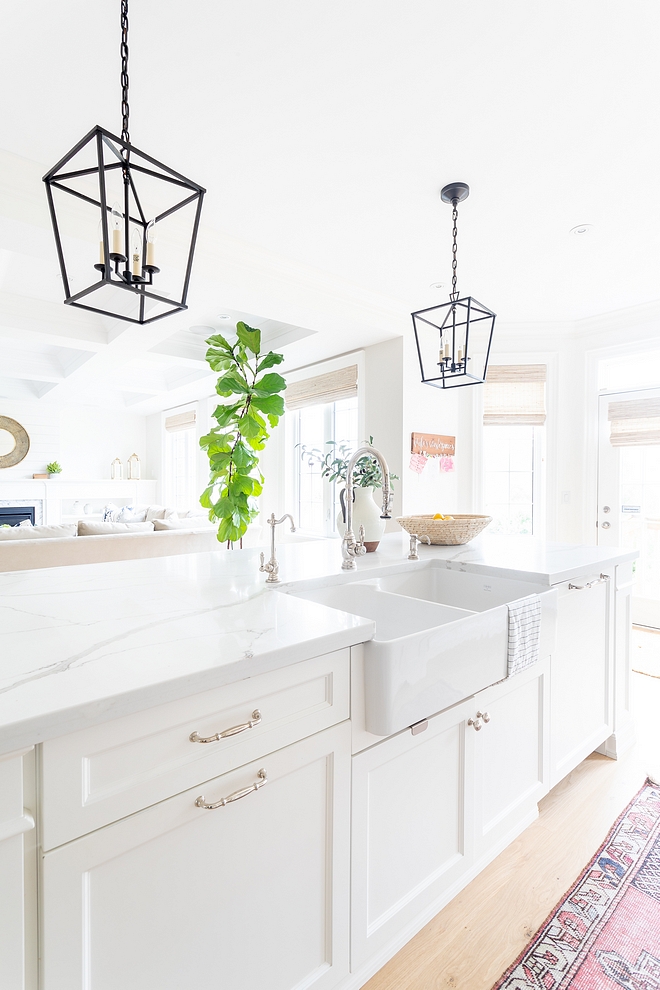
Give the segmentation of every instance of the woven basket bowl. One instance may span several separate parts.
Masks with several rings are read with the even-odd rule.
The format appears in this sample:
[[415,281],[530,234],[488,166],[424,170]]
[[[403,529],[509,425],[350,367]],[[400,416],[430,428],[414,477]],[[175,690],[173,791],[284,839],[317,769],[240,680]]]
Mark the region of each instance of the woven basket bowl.
[[492,517],[485,515],[455,514],[453,520],[434,520],[432,515],[425,515],[400,517],[396,520],[404,530],[410,534],[415,534],[421,537],[428,536],[434,545],[461,545],[466,544],[476,537],[492,521]]

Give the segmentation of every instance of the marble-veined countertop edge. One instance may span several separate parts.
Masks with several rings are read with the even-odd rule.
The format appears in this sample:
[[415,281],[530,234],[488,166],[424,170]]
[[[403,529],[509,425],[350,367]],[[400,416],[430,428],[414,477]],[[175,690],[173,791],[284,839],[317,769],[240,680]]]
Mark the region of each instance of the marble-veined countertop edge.
[[[359,559],[357,572],[343,572],[338,540],[283,544],[278,549],[282,585],[267,587],[258,569],[259,549],[225,551],[14,572],[0,573],[0,753],[15,751],[53,737],[365,641],[374,636],[374,622],[286,594],[301,587],[375,577],[416,565],[407,560],[408,536],[398,532],[384,537],[378,552]],[[591,576],[612,565],[636,558],[636,551],[544,543],[529,538],[482,537],[463,547],[419,547],[420,561],[436,560],[448,568],[518,579],[548,586],[573,578]]]

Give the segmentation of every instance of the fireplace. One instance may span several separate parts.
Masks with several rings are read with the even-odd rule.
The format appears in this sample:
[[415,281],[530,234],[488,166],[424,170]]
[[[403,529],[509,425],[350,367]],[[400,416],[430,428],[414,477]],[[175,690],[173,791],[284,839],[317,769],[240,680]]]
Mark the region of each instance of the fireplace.
[[22,521],[29,520],[34,526],[35,520],[35,506],[16,506],[6,505],[0,507],[0,525],[18,526]]

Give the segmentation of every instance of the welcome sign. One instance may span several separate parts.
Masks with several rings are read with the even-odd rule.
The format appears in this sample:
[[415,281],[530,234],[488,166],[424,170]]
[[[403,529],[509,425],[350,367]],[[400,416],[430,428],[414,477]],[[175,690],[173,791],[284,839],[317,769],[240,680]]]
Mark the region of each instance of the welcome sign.
[[455,437],[449,436],[437,435],[413,432],[411,435],[411,454],[422,454],[428,457],[453,457],[455,454]]

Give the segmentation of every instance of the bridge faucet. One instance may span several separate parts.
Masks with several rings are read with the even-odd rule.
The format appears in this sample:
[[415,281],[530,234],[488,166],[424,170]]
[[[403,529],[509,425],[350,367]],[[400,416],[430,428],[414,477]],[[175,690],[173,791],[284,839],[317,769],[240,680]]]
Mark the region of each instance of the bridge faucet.
[[357,568],[355,558],[363,555],[367,552],[364,540],[364,532],[361,526],[360,538],[356,541],[352,528],[353,520],[353,475],[355,466],[358,460],[367,454],[376,458],[380,466],[383,478],[382,493],[382,519],[391,519],[390,508],[391,494],[389,468],[382,453],[372,446],[363,446],[354,453],[348,463],[346,477],[346,529],[342,542],[342,569],[352,570]]
[[260,572],[264,572],[269,573],[265,583],[279,583],[279,564],[276,558],[275,549],[275,527],[288,518],[291,522],[291,532],[295,532],[296,529],[293,518],[289,513],[285,514],[279,519],[276,520],[273,512],[267,521],[271,528],[271,552],[269,561],[265,564],[265,556],[263,552],[260,553]]

